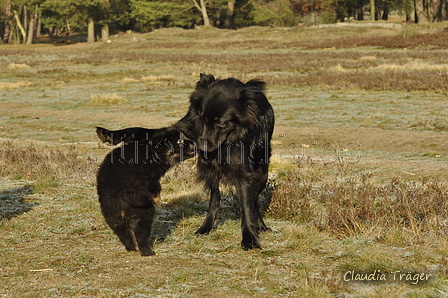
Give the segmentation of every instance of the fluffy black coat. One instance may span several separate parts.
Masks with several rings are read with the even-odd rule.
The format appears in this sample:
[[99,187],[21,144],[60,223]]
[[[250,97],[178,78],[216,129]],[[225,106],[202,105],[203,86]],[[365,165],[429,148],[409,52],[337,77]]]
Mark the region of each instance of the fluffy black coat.
[[[190,104],[187,114],[173,126],[194,142],[194,153],[198,155],[197,163],[198,177],[210,191],[209,211],[203,223],[196,233],[201,234],[209,233],[214,227],[220,207],[221,194],[219,188],[220,183],[232,185],[236,187],[238,199],[241,207],[242,227],[242,248],[247,249],[261,248],[259,240],[259,232],[270,230],[263,221],[259,208],[258,199],[261,192],[267,185],[269,160],[271,155],[271,140],[274,127],[274,112],[264,93],[265,83],[259,80],[251,80],[245,83],[233,78],[223,79],[217,79],[212,75],[201,74],[194,91],[190,97]],[[103,140],[112,144],[122,141],[130,143],[136,140],[145,139],[149,130],[142,128],[126,128],[128,129],[114,131]]]
[[208,233],[213,229],[220,206],[220,193],[219,186],[220,182],[235,186],[241,209],[242,225],[242,248],[247,249],[261,248],[259,240],[259,232],[269,230],[263,221],[259,210],[258,199],[261,192],[266,186],[271,148],[270,143],[274,127],[274,112],[263,91],[266,83],[258,80],[252,80],[245,83],[233,78],[220,80],[211,75],[201,74],[200,80],[190,98],[190,106],[188,112],[175,126],[189,138],[196,142],[198,149],[198,161],[197,166],[199,178],[210,191],[209,211],[202,225],[195,233],[204,234]]
[[[118,237],[128,251],[139,251],[142,256],[154,255],[153,247],[150,238],[151,230],[155,214],[155,207],[159,202],[161,187],[159,180],[172,166],[180,161],[180,154],[186,144],[178,144],[181,133],[172,127],[159,129],[145,129],[140,139],[134,139],[131,134],[127,134],[124,145],[111,151],[105,158],[99,168],[97,175],[97,190],[102,213],[106,222]],[[98,127],[97,132],[98,137],[103,141],[111,144],[120,142],[111,138],[113,131]]]

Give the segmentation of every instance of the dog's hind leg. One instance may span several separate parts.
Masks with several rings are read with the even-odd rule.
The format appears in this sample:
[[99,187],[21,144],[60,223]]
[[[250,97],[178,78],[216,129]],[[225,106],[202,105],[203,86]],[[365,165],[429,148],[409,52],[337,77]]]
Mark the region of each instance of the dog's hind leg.
[[256,174],[252,182],[253,196],[254,210],[256,218],[257,226],[257,231],[262,232],[271,231],[272,229],[266,226],[262,218],[259,202],[260,195],[262,191],[266,188],[266,184],[268,179],[268,165],[263,165],[257,169]]
[[135,245],[134,240],[132,236],[130,228],[127,223],[125,224],[120,224],[113,227],[112,228],[114,232],[118,237],[125,247],[127,251],[136,251],[137,249]]
[[155,255],[155,252],[153,251],[152,242],[150,237],[153,221],[155,214],[155,209],[153,204],[150,208],[145,208],[145,211],[141,213],[142,217],[138,219],[132,228],[134,232],[138,248],[140,252],[141,256],[148,256]]
[[208,234],[214,227],[215,222],[219,211],[220,209],[220,201],[221,197],[219,187],[219,182],[213,182],[213,183],[210,187],[210,194],[209,209],[206,217],[202,225],[195,233],[198,234]]
[[268,227],[267,227],[262,218],[262,216],[259,209],[258,199],[258,195],[254,202],[256,206],[255,209],[256,213],[257,211],[257,230],[260,232],[268,232],[272,231],[272,229]]

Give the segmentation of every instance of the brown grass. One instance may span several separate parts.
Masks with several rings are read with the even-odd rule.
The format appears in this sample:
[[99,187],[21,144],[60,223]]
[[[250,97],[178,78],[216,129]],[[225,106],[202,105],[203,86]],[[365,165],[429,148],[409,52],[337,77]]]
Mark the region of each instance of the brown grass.
[[61,181],[65,181],[69,180],[72,182],[84,183],[87,181],[92,181],[96,171],[97,164],[95,160],[79,157],[75,146],[70,146],[65,150],[55,149],[51,149],[46,152],[32,144],[25,146],[16,145],[13,141],[1,142],[0,151],[0,177],[8,177],[15,180],[35,180],[35,190],[42,191],[59,186]]
[[115,94],[90,95],[89,105],[96,106],[100,106],[119,105],[127,102],[129,101],[125,99],[114,93]]
[[[114,38],[112,43],[64,45],[0,46],[1,81],[5,84],[28,83],[15,88],[0,88],[0,137],[7,139],[0,143],[0,252],[2,259],[0,270],[0,296],[13,297],[91,296],[96,297],[204,297],[213,296],[246,297],[427,297],[443,297],[448,291],[447,191],[447,118],[444,113],[447,93],[444,23],[407,27],[402,30],[378,28],[288,29],[252,27],[239,30],[198,29],[194,30],[166,29],[138,36],[139,43],[132,42],[133,37],[125,35]],[[98,147],[94,129],[97,125],[115,129],[132,126],[159,127],[172,124],[187,111],[189,95],[202,71],[223,77],[232,76],[244,80],[260,78],[268,82],[267,93],[276,113],[276,121],[270,187],[262,196],[263,208],[271,201],[264,218],[274,232],[261,234],[263,250],[244,252],[240,247],[239,207],[233,189],[223,189],[222,208],[216,231],[206,236],[194,235],[208,208],[208,195],[195,180],[193,163],[188,162],[174,168],[162,179],[162,207],[158,208],[153,235],[157,256],[146,258],[125,251],[101,216],[95,188],[96,169],[110,148]],[[417,286],[407,282],[345,282],[341,276],[349,270],[371,273],[375,270],[431,273],[434,278]],[[117,94],[128,101],[121,104],[87,105],[92,95]],[[334,154],[337,147],[343,159],[325,166],[320,160]],[[352,150],[362,153],[361,162],[347,164]],[[306,147],[304,159],[298,164],[290,162],[291,154],[299,154]],[[296,151],[287,151],[288,144],[297,144]],[[30,67],[11,67],[7,65],[26,65]],[[361,144],[358,149],[346,144]]]
[[333,175],[322,180],[326,170],[313,166],[312,168],[300,169],[279,179],[278,185],[273,194],[272,203],[269,210],[270,214],[285,219],[303,223],[311,223],[318,229],[332,233],[339,237],[352,237],[360,235],[378,240],[385,239],[391,230],[403,232],[403,244],[410,244],[421,241],[430,233],[434,236],[440,237],[448,232],[448,187],[446,183],[433,177],[421,177],[420,181],[414,182],[405,181],[402,177],[393,178],[382,185],[370,182],[372,174],[363,174],[357,177],[344,177],[344,173],[339,170]]

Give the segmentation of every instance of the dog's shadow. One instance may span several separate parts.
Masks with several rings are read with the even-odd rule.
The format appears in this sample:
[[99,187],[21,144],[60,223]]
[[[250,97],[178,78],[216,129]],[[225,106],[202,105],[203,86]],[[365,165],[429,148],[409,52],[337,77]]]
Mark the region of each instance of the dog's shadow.
[[[151,240],[157,243],[163,243],[166,239],[182,220],[195,216],[201,216],[205,218],[208,208],[208,199],[205,194],[200,192],[176,197],[168,202],[157,208],[155,219],[152,227]],[[228,220],[240,220],[240,208],[235,191],[226,191],[222,193],[221,202],[221,208],[215,228],[217,228]],[[261,194],[259,200],[260,210],[262,214],[266,213],[269,207],[272,197],[272,193],[275,186],[273,183],[268,183],[267,187]],[[200,223],[197,227],[199,229]]]
[[32,185],[26,185],[19,187],[15,188],[6,190],[0,192],[0,220],[13,218],[29,211],[35,206],[39,203],[31,202],[26,202],[25,197],[33,192],[34,189]]

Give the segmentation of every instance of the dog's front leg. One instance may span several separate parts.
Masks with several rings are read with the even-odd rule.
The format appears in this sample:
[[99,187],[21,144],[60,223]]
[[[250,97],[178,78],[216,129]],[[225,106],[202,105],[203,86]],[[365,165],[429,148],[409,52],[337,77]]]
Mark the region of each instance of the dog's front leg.
[[239,197],[241,208],[242,221],[241,225],[242,233],[242,240],[241,245],[245,250],[252,249],[261,249],[261,246],[259,242],[259,220],[262,218],[259,214],[258,205],[255,199],[255,190],[252,188],[250,183],[244,183],[244,182],[237,186],[238,197]]
[[210,187],[210,194],[209,209],[206,217],[202,225],[195,233],[198,234],[208,234],[214,227],[215,222],[217,217],[217,215],[220,209],[220,201],[221,197],[219,187],[219,183],[214,182]]

